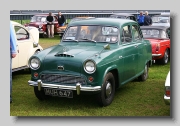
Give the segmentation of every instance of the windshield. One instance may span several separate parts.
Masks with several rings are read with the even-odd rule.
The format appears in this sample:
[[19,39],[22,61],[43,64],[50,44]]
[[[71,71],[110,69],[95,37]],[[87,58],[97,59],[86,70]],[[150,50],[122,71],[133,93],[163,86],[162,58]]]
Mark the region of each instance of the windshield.
[[154,17],[156,16],[152,17],[153,24],[154,23],[169,23],[170,21],[170,17],[162,17],[164,16],[160,17]]
[[73,41],[71,40],[79,42],[81,41],[84,42],[84,41],[88,42],[86,41],[93,42],[107,42],[114,43],[118,41],[118,35],[119,31],[118,28],[114,27],[104,26],[94,26],[90,25],[92,26],[77,26],[69,27],[66,32],[64,36],[62,41]]
[[45,22],[46,20],[46,16],[34,16],[32,17],[30,22]]
[[157,29],[142,29],[143,37],[146,38],[167,38],[167,36],[165,32],[165,31]]

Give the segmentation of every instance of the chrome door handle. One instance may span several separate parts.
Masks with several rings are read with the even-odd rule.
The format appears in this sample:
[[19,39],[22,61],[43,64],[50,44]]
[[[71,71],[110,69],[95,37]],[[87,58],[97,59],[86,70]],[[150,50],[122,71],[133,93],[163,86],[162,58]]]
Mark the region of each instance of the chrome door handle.
[[139,45],[135,45],[135,48],[139,47],[137,46]]

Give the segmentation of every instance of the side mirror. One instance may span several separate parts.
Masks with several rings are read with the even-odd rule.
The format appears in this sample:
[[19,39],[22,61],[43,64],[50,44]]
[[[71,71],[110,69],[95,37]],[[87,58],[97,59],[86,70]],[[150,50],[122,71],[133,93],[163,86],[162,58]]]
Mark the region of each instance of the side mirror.
[[110,45],[108,44],[104,46],[104,49],[108,49],[109,50],[110,49]]
[[34,49],[36,47],[38,47],[38,43],[36,42],[34,42],[33,45]]

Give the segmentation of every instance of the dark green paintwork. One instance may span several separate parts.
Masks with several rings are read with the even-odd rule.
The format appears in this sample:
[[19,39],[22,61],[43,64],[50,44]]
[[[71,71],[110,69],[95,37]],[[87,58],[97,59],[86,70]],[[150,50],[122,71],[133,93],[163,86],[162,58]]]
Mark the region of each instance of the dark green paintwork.
[[[103,82],[104,77],[109,71],[113,71],[115,77],[117,77],[118,82],[116,82],[117,88],[124,84],[134,79],[142,74],[146,63],[151,63],[152,56],[151,51],[151,46],[149,41],[143,39],[138,41],[129,43],[122,44],[121,41],[114,43],[109,43],[110,49],[103,49],[104,45],[109,44],[107,43],[81,42],[64,42],[62,41],[59,45],[55,46],[49,48],[44,50],[36,55],[31,57],[38,57],[41,62],[41,67],[37,70],[32,70],[32,75],[31,80],[35,81],[39,79],[33,77],[34,72],[38,72],[40,76],[42,73],[63,74],[83,76],[87,81],[88,85],[95,86],[101,86]],[[121,34],[121,27],[126,24],[135,24],[139,26],[137,23],[131,20],[124,19],[102,18],[97,19],[91,19],[78,21],[70,23],[68,27],[72,26],[81,25],[99,25],[114,26],[118,28]],[[96,62],[97,67],[95,73],[89,74],[84,71],[83,64],[86,59],[90,59]],[[64,52],[62,51],[65,46],[68,54],[74,55],[74,57],[61,57],[55,56],[55,54]],[[60,72],[57,68],[58,64],[64,66],[65,70]],[[90,76],[94,77],[94,81],[90,83],[87,78]],[[101,52],[100,56],[95,55]],[[138,45],[138,48],[134,47]]]

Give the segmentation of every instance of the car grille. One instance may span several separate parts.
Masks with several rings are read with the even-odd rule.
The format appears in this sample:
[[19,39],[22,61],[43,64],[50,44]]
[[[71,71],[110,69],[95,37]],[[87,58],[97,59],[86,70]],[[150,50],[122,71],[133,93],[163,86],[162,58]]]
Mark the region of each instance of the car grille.
[[41,81],[44,83],[54,83],[69,84],[74,84],[78,82],[82,84],[82,85],[86,84],[86,82],[84,78],[78,76],[64,75],[58,75],[60,74],[56,75],[48,74],[44,74],[42,75],[41,76]]

